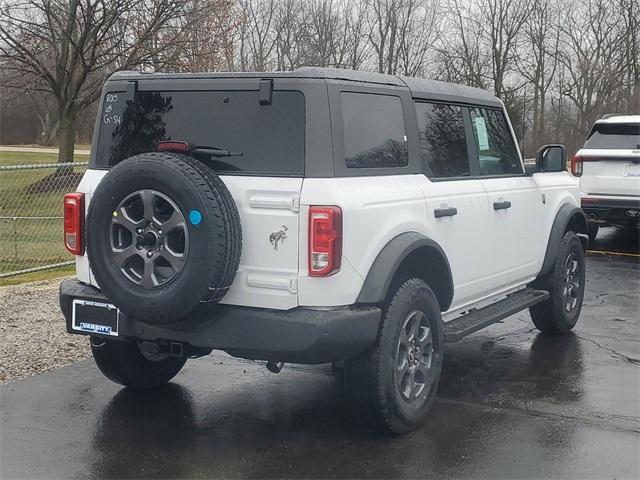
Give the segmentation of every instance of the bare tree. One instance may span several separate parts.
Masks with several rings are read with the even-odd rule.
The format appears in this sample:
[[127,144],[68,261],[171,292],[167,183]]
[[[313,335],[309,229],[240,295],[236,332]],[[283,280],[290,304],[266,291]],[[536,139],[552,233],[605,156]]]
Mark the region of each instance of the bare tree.
[[233,34],[238,25],[238,20],[234,15],[232,0],[192,0],[184,4],[182,16],[172,21],[173,27],[181,32],[179,37],[167,42],[160,35],[160,41],[166,44],[161,54],[164,58],[163,64],[172,66],[176,71],[195,72],[217,71],[229,68],[233,63]]
[[307,39],[309,47],[307,54],[307,58],[310,63],[317,66],[324,67],[332,66],[334,54],[338,43],[337,38],[341,31],[342,16],[336,1],[332,0],[310,0],[308,14]]
[[623,62],[625,66],[626,100],[625,110],[629,112],[640,112],[640,1],[636,0],[618,0],[622,18],[623,40]]
[[277,69],[282,71],[293,70],[303,64],[307,48],[306,33],[306,18],[307,6],[299,0],[282,0],[277,8],[274,26],[276,33],[276,45]]
[[237,70],[293,70],[304,65],[373,70],[385,73],[430,77],[491,90],[504,101],[519,136],[527,136],[527,146],[549,141],[565,141],[572,149],[602,112],[640,112],[640,0],[179,0],[0,0],[0,86],[15,87],[35,101],[29,108],[40,125],[28,132],[46,132],[41,142],[57,130],[61,161],[72,159],[73,133],[79,114],[98,98],[104,78],[116,69],[170,69],[178,71]]
[[244,16],[241,28],[241,45],[240,49],[242,70],[266,71],[272,64],[273,54],[276,50],[277,38],[274,29],[277,8],[276,0],[243,0],[242,5]]
[[59,146],[59,162],[69,162],[73,160],[76,124],[79,113],[98,99],[104,78],[115,70],[149,66],[161,67],[163,60],[161,54],[167,45],[180,40],[182,29],[172,24],[183,12],[184,3],[167,0],[155,0],[151,2],[142,0],[5,0],[0,7],[2,18],[0,22],[0,57],[5,69],[13,73],[7,82],[11,86],[23,76],[31,76],[38,80],[34,90],[50,93],[55,100],[59,122],[57,135]]
[[546,126],[547,94],[552,86],[558,66],[558,62],[555,53],[559,50],[561,13],[557,0],[534,0],[530,12],[523,29],[523,45],[518,60],[519,72],[530,85],[533,91],[532,106],[533,123],[532,142],[535,146],[546,142]]
[[368,0],[369,39],[376,57],[377,69],[380,73],[397,74],[416,74],[424,65],[424,59],[431,46],[434,37],[435,11],[434,4],[428,0]]
[[490,67],[481,37],[480,27],[469,5],[459,0],[450,0],[445,10],[446,18],[444,23],[440,46],[436,59],[438,66],[436,77],[451,82],[460,83],[481,88],[486,88],[488,81]]
[[366,16],[363,12],[365,7],[364,0],[347,0],[341,3],[341,10],[342,20],[339,32],[336,32],[335,50],[332,56],[332,66],[339,68],[347,68],[356,70],[361,69],[368,58],[370,54],[370,45],[367,41],[365,32],[366,22]]
[[609,108],[618,110],[622,105],[620,90],[628,67],[625,63],[624,46],[627,33],[622,26],[620,10],[612,9],[609,0],[587,0],[572,5],[563,22],[561,30],[561,42],[558,58],[564,68],[563,83],[559,85],[561,95],[569,99],[576,109],[577,131],[575,136],[583,137],[595,119]]
[[481,33],[490,50],[492,81],[495,94],[500,98],[505,91],[505,80],[508,74],[514,70],[517,44],[520,32],[530,12],[530,0],[479,0],[477,13]]
[[398,60],[400,73],[404,75],[413,76],[428,74],[427,67],[427,58],[432,51],[438,34],[437,23],[437,4],[435,0],[424,0],[408,6],[400,30]]

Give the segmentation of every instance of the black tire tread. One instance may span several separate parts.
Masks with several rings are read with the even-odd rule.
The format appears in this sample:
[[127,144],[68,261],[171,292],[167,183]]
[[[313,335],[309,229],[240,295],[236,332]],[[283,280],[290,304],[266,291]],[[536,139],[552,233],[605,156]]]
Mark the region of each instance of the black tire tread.
[[[404,309],[406,301],[401,298],[409,291],[423,288],[439,314],[438,302],[430,287],[422,280],[418,278],[410,278],[401,283],[394,282],[398,287],[387,303],[387,307],[383,313],[383,320],[375,347],[364,354],[346,363],[344,372],[345,380],[345,389],[354,412],[363,424],[371,426],[382,433],[395,435],[405,433],[416,428],[416,424],[404,422],[392,414],[388,406],[383,403],[384,393],[384,385],[383,372],[385,360],[382,349],[378,345],[388,337],[392,336],[395,343],[397,325],[391,321],[384,321],[389,317],[394,315],[396,310]],[[425,408],[428,411],[435,397],[435,390]],[[442,328],[439,329],[440,340],[442,343]],[[439,377],[439,373],[433,388],[436,389]]]
[[218,203],[221,207],[222,217],[225,226],[226,232],[223,238],[233,238],[239,241],[224,242],[226,265],[220,277],[220,283],[223,287],[214,287],[210,288],[206,298],[207,302],[218,302],[224,295],[233,282],[239,265],[242,246],[242,229],[240,217],[235,201],[225,184],[210,168],[198,160],[185,154],[171,153],[168,154],[191,165],[206,180]]
[[136,343],[110,340],[104,340],[103,345],[96,347],[91,340],[92,353],[97,366],[105,376],[116,383],[133,388],[156,388],[165,384],[175,376],[182,368],[186,361],[186,357],[171,357],[158,361],[150,361],[141,354]]
[[[559,276],[564,272],[564,263],[569,250],[573,247],[571,244],[575,244],[579,246],[579,251],[582,252],[580,260],[581,262],[582,273],[584,276],[584,254],[582,248],[582,244],[574,231],[568,231],[563,236],[560,242],[557,256],[555,260],[553,270],[543,278],[536,281],[534,285],[539,288],[549,291],[550,295],[549,299],[543,302],[530,307],[530,315],[535,326],[539,330],[544,333],[557,335],[566,333],[574,327],[581,310],[582,302],[582,297],[572,318],[568,319],[562,303],[562,298],[558,291],[561,287],[558,282],[563,281]],[[584,295],[584,278],[582,281]]]

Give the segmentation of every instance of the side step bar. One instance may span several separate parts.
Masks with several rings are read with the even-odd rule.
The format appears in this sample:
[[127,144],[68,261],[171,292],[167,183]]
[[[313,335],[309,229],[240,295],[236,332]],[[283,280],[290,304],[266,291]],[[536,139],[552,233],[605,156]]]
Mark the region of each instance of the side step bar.
[[444,324],[444,339],[445,343],[457,342],[466,336],[497,322],[535,304],[545,301],[550,296],[547,291],[528,288],[509,295],[504,299],[489,305],[480,309],[473,310]]

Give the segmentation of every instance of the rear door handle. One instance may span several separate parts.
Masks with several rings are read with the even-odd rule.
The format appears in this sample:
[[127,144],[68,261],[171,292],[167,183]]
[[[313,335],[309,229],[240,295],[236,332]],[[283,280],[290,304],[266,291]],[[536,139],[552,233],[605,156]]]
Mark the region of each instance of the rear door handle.
[[457,208],[453,207],[449,207],[447,208],[443,208],[435,209],[434,212],[435,218],[439,218],[453,216],[457,215]]
[[509,201],[500,201],[498,202],[494,202],[493,205],[493,209],[496,210],[502,210],[511,208],[511,202]]

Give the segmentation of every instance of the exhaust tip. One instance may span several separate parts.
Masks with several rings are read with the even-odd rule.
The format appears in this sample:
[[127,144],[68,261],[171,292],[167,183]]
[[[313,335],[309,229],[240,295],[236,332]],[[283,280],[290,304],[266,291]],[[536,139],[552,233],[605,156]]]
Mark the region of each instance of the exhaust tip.
[[273,362],[269,361],[266,366],[269,371],[273,373],[280,373],[284,365],[284,362]]

